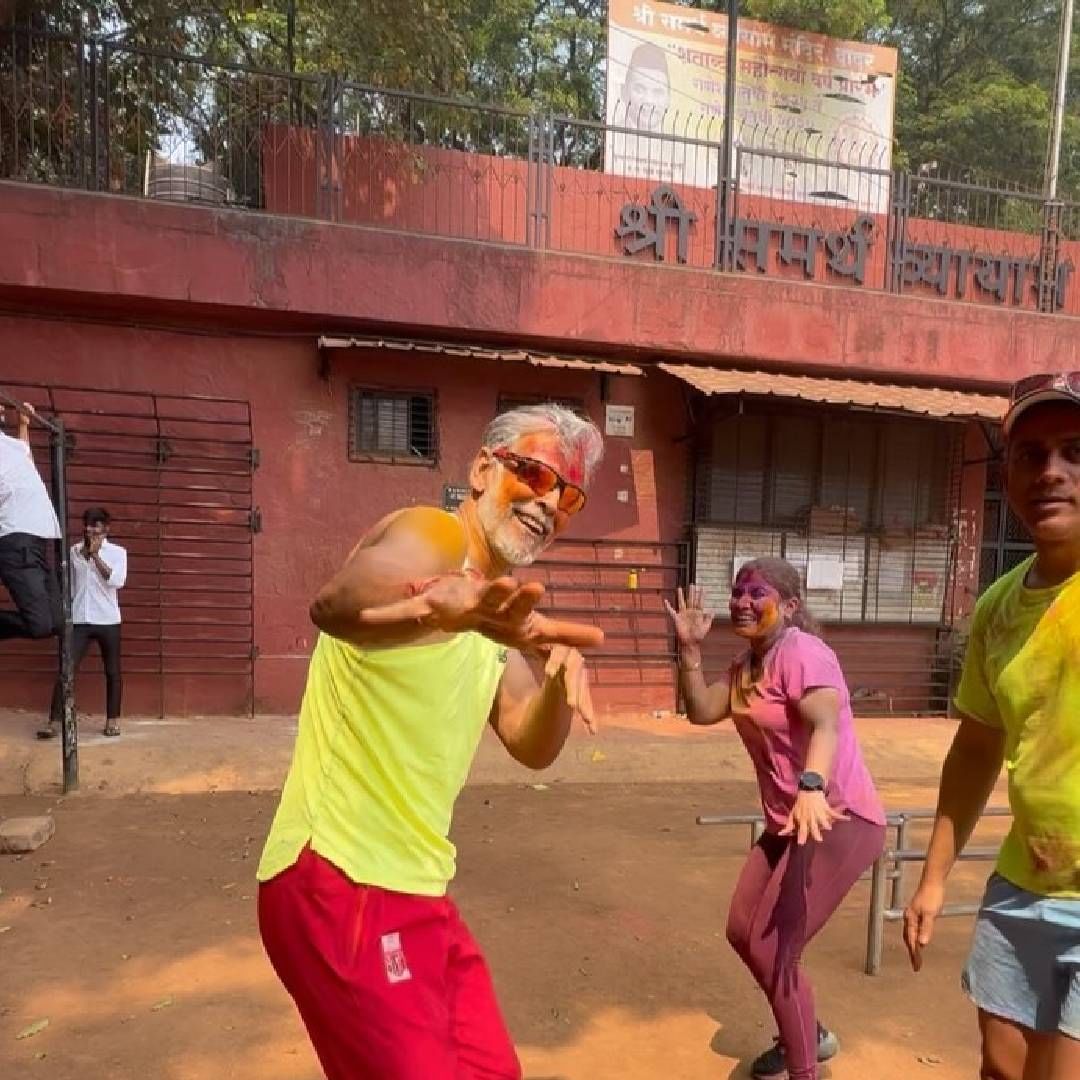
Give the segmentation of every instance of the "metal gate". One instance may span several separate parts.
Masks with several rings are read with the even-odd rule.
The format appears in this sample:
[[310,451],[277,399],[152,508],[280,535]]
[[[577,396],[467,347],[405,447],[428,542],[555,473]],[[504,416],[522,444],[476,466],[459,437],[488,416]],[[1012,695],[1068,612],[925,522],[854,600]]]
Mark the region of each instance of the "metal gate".
[[[94,504],[106,507],[112,516],[111,537],[129,551],[129,576],[122,594],[125,713],[166,715],[180,713],[251,713],[253,709],[253,535],[260,523],[253,501],[253,473],[259,459],[252,443],[251,413],[248,401],[6,382],[7,392],[63,419],[67,432],[68,531],[73,543],[81,536],[83,511]],[[47,686],[56,672],[55,646],[45,642],[10,642],[0,653],[0,688],[0,699],[26,703],[28,692],[47,706]],[[82,666],[83,678],[101,668],[93,649]],[[47,477],[48,447],[34,445],[35,457]],[[99,711],[97,703],[80,694],[82,710]]]

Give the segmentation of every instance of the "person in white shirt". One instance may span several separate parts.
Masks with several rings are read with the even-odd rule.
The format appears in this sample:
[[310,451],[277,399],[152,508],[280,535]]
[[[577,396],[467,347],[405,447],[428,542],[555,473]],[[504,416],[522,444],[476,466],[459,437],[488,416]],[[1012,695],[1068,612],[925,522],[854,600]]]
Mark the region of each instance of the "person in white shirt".
[[[34,414],[33,406],[25,403],[20,407],[17,438],[0,432],[0,578],[16,608],[0,612],[0,640],[15,638],[41,639],[57,634],[61,619],[55,578],[47,557],[49,543],[60,538],[61,530],[49,496],[32,456],[29,434],[30,421]],[[0,405],[0,427],[4,420],[4,411]]]
[[[84,512],[84,537],[82,543],[72,546],[70,559],[72,599],[72,669],[76,671],[92,641],[98,644],[104,665],[106,685],[106,723],[103,734],[118,737],[122,690],[121,667],[121,618],[118,596],[127,579],[127,552],[124,548],[108,540],[110,516],[105,508],[93,507]],[[58,680],[54,689],[49,725],[38,733],[41,738],[50,737],[57,732],[62,714],[62,689]]]

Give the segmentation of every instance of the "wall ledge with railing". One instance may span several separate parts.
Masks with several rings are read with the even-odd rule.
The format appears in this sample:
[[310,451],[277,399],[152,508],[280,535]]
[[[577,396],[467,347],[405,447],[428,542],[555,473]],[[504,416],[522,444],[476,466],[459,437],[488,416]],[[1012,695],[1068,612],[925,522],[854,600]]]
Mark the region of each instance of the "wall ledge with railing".
[[737,130],[733,181],[721,184],[722,125],[689,117],[645,131],[625,115],[617,125],[362,85],[331,74],[278,72],[104,40],[11,28],[0,31],[0,179],[384,228],[419,234],[820,283],[1049,313],[1080,314],[1080,203],[1052,200],[1008,184],[889,169],[880,152],[749,124]]

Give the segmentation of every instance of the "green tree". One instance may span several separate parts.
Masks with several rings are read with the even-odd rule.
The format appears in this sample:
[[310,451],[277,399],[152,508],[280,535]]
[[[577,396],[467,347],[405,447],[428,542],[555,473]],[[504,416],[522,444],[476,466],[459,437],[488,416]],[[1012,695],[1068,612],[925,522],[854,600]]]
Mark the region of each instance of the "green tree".
[[[902,64],[895,125],[902,163],[915,167],[931,165],[987,177],[1002,177],[1035,189],[1041,188],[1055,77],[1060,6],[1059,0],[1029,0],[1021,5],[1012,0],[892,0],[892,26],[886,38],[900,49]],[[1063,187],[1074,190],[1080,177],[1080,133],[1076,116],[1078,84],[1074,74],[1069,86],[1069,117],[1063,142]],[[1071,71],[1078,71],[1080,37],[1074,36]]]
[[[204,0],[183,6],[167,0],[57,0],[51,5],[15,0],[16,20],[68,32],[79,29],[133,45],[150,45],[297,74],[334,71],[349,81],[501,103],[523,111],[543,110],[596,122],[604,116],[605,0]],[[900,53],[894,162],[900,166],[961,170],[969,177],[1001,177],[1036,189],[1041,185],[1055,71],[1060,0],[741,0],[741,14],[795,28],[893,45]],[[150,89],[137,92],[127,107],[133,128],[171,109],[191,113],[190,126],[213,127],[226,107],[252,118],[267,110],[307,124],[322,106],[314,83],[294,80],[281,101],[281,80],[218,80],[210,97],[200,90],[197,66],[155,67]],[[365,113],[361,95],[349,99],[351,123],[384,122],[455,145],[496,146],[510,138],[477,131],[452,134],[464,114],[389,107],[386,98]],[[1080,194],[1080,77],[1070,79],[1062,163],[1062,191]],[[8,59],[28,74],[28,87],[44,76],[44,56],[39,52]],[[726,0],[681,0],[684,6],[726,11]],[[38,124],[54,113],[56,103],[43,100],[32,110]],[[1073,48],[1073,73],[1080,69],[1080,33]],[[583,139],[585,127],[562,125]]]
[[[852,40],[867,40],[887,27],[889,22],[885,0],[744,0],[740,5],[740,12],[748,17],[780,25]],[[726,3],[722,0],[714,6],[718,10],[726,10]]]

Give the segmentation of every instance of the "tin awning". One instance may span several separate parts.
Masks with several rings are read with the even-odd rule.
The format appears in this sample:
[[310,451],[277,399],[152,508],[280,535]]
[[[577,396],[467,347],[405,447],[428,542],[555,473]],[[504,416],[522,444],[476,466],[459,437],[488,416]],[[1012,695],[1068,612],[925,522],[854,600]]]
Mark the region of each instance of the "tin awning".
[[525,363],[535,367],[560,368],[624,376],[641,376],[642,370],[635,365],[614,363],[607,361],[554,355],[522,350],[503,350],[479,346],[430,342],[407,339],[321,336],[318,341],[319,349],[359,348],[432,355],[441,355],[452,358],[483,360],[501,362]]
[[901,412],[933,418],[963,418],[1002,421],[1008,406],[1008,398],[937,388],[914,387],[863,381],[725,369],[703,366],[660,363],[660,369],[707,395],[740,395],[767,396]]

